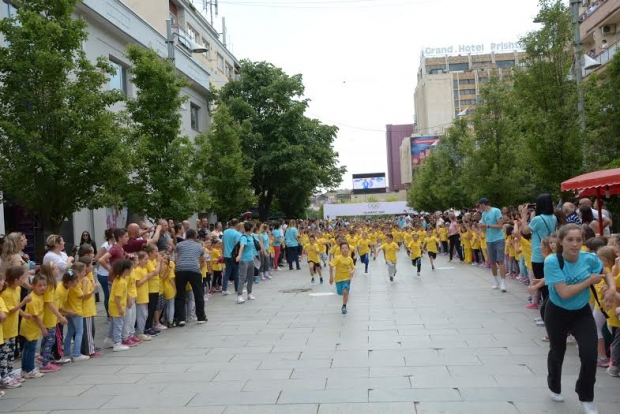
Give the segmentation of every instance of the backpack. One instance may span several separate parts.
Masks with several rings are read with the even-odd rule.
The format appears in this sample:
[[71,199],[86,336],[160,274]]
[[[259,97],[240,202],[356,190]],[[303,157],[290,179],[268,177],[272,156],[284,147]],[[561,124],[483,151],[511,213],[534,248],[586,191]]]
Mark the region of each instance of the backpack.
[[[603,314],[606,319],[610,318],[609,317],[609,316],[602,307],[595,288],[594,285],[590,285],[590,289],[594,297],[597,304],[598,304],[602,314]],[[564,268],[564,259],[561,253],[557,252],[556,255],[560,269],[563,270]]]

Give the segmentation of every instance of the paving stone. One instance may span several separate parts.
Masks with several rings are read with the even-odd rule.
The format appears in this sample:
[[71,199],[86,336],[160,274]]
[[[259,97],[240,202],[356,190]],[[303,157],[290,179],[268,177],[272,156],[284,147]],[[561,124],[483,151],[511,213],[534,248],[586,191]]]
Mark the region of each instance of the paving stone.
[[412,402],[427,401],[463,401],[457,389],[449,388],[441,388],[423,389],[385,389],[369,390],[369,402],[389,402],[408,401]]
[[243,387],[241,391],[282,390],[322,390],[326,388],[326,379],[320,378],[307,378],[303,379],[270,380],[266,379],[256,379],[248,380]]
[[191,407],[217,405],[253,405],[276,404],[280,395],[280,391],[260,391],[254,392],[232,391],[224,391],[226,392],[208,393],[198,393],[187,405]]
[[321,404],[317,414],[374,414],[379,413],[402,414],[416,414],[414,403],[342,403],[340,404]]
[[520,411],[512,404],[507,402],[499,403],[481,403],[459,402],[421,402],[416,404],[416,414],[499,414],[516,414],[529,412],[538,414],[542,411]]
[[161,408],[173,408],[186,406],[197,394],[191,393],[178,393],[147,392],[143,393],[130,393],[123,395],[115,396],[105,404],[102,408],[108,409],[137,408],[146,408],[150,407]]
[[[77,397],[38,397],[20,406],[14,410],[14,412],[27,411],[47,410],[51,411],[58,410],[69,410],[78,408],[81,410],[96,409],[101,407],[113,397],[105,396],[95,396],[88,398],[79,397],[79,396]],[[0,407],[5,403],[3,399]]]
[[340,390],[283,390],[278,400],[278,404],[302,404],[351,402],[368,402],[368,389],[347,389],[346,391]]
[[224,413],[225,414],[289,414],[294,412],[296,414],[316,414],[318,409],[318,404],[296,404],[294,405],[242,405],[228,406]]

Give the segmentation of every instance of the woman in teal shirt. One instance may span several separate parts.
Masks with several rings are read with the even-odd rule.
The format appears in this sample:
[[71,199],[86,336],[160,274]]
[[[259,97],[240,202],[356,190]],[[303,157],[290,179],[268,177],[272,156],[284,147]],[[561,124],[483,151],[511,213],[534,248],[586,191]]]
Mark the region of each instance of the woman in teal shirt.
[[599,283],[604,277],[608,285],[604,300],[608,307],[613,303],[615,292],[615,284],[611,274],[602,275],[603,265],[595,254],[581,251],[584,238],[582,227],[575,224],[568,224],[560,228],[558,235],[559,241],[556,254],[547,257],[544,263],[545,283],[549,288],[549,300],[546,306],[545,317],[545,324],[549,338],[550,348],[548,355],[548,386],[551,392],[551,398],[557,402],[564,401],[561,391],[561,380],[562,366],[566,349],[566,338],[570,330],[578,343],[581,367],[576,386],[576,391],[586,414],[598,413],[593,402],[594,388],[597,366],[597,328],[589,305],[590,293],[590,286]]
[[289,225],[285,233],[285,240],[287,255],[287,261],[289,266],[289,270],[293,270],[293,261],[296,265],[296,270],[300,270],[299,255],[299,245],[298,241],[299,237],[299,233],[296,227],[296,220],[290,220]]

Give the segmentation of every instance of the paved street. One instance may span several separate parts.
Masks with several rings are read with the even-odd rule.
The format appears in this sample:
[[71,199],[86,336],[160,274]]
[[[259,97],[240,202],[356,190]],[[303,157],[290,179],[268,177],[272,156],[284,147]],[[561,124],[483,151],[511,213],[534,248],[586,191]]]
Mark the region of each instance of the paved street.
[[[162,333],[157,339],[126,352],[113,354],[109,349],[102,358],[74,364],[41,379],[28,380],[20,390],[9,390],[0,403],[0,412],[30,412],[131,413],[139,411],[152,413],[251,414],[420,413],[505,413],[577,413],[577,398],[573,390],[578,369],[577,346],[569,344],[564,365],[564,403],[551,403],[546,386],[546,344],[541,341],[545,331],[532,323],[538,312],[524,309],[526,295],[524,285],[510,280],[508,294],[491,289],[490,271],[461,264],[448,265],[446,257],[439,257],[435,273],[425,258],[421,278],[416,278],[404,252],[400,254],[396,281],[390,284],[383,260],[371,262],[372,274],[358,273],[353,283],[348,315],[340,314],[340,298],[330,294],[334,289],[328,285],[311,285],[306,270],[278,272],[272,281],[262,282],[255,288],[256,301],[236,306],[233,296],[214,296],[208,303],[208,324],[200,326],[194,323]],[[595,398],[601,413],[620,413],[620,380],[607,376],[601,367],[597,380]],[[313,288],[309,293],[281,293],[282,289]],[[100,345],[105,322],[99,317],[97,340]]]

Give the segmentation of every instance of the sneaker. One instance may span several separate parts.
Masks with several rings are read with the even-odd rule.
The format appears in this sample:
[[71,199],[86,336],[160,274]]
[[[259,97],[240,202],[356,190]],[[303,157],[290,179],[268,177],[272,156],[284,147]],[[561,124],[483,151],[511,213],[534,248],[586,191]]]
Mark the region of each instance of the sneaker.
[[610,366],[610,359],[608,358],[603,358],[599,357],[597,360],[597,366],[600,367],[606,368]]
[[550,392],[550,398],[555,402],[563,402],[565,401],[564,397],[560,394],[555,393],[551,391]]
[[492,288],[492,289],[496,289],[495,290],[499,288],[499,285],[495,283],[493,283]]
[[22,386],[22,383],[11,377],[7,377],[0,382],[0,388],[5,389],[14,389],[18,388]]
[[255,284],[259,284],[260,283],[260,279],[257,275],[255,278],[254,276],[254,282]]
[[539,308],[538,304],[534,303],[530,303],[524,307],[527,309],[539,309]]
[[137,345],[137,344],[133,342],[128,339],[123,341],[122,340],[121,344],[128,347],[133,347]]
[[69,358],[65,357],[61,357],[60,359],[54,361],[55,366],[56,365],[60,364],[61,365],[67,364],[72,362],[73,361]]
[[471,263],[471,266],[478,266],[478,264],[474,262],[475,263]]
[[40,378],[44,376],[44,374],[40,372],[35,369],[29,372],[22,372],[22,377],[26,379],[31,379]]
[[139,334],[136,336],[138,340],[145,342],[146,341],[151,341],[152,339],[153,338],[149,335],[145,334]]
[[544,342],[549,342],[549,338],[550,337],[546,336],[542,338],[541,341]]
[[160,323],[154,327],[156,328],[154,329],[160,330],[160,331],[168,329],[167,327]]
[[90,357],[86,355],[80,355],[76,357],[73,357],[73,362],[85,361],[86,360],[90,359]]
[[417,272],[417,276],[420,277],[420,272]]
[[395,277],[391,276],[389,277],[390,281],[393,281],[395,279],[393,278]]
[[45,366],[41,366],[39,370],[42,372],[56,372],[60,370],[60,367],[55,365],[51,363],[49,363],[49,364]]
[[159,335],[160,333],[160,331],[153,328],[149,329],[144,332],[152,337],[155,337]]
[[569,344],[569,343],[571,344],[576,342],[576,341],[573,335],[568,335],[566,339],[566,343]]
[[14,372],[10,374],[8,374],[7,378],[11,378],[11,379],[20,383],[26,382],[24,378],[22,378],[21,374]]
[[252,294],[248,294],[248,300],[254,300],[256,299]]
[[320,284],[323,284],[324,281],[322,277],[320,279]]
[[541,318],[540,320],[536,320],[535,323],[536,326],[544,327],[545,325],[544,321]]
[[114,345],[113,350],[115,352],[120,352],[129,350],[129,347],[120,343]]
[[272,274],[266,274],[265,277],[267,279],[272,279]]
[[205,319],[203,320],[199,320],[198,319],[197,324],[201,325],[199,324],[205,324],[208,320],[209,319]]
[[222,291],[222,293],[224,296],[232,294],[228,291]]
[[260,278],[261,281],[265,281],[266,279],[265,275],[261,275]]
[[315,279],[313,276],[311,279],[311,283],[315,283]]
[[103,346],[106,348],[113,348],[114,344],[112,338],[106,337],[103,342]]
[[178,326],[182,326],[181,327],[186,325],[186,322],[183,320],[182,320],[178,322]]
[[432,270],[435,270],[434,264],[432,267]]
[[613,377],[620,377],[620,367],[610,365],[607,369],[606,371],[608,374],[609,375]]
[[342,314],[347,314],[347,307],[343,305],[341,309]]
[[503,279],[500,283],[500,288],[502,292],[506,292],[507,291],[506,286],[506,284],[504,280]]
[[127,340],[130,342],[135,345],[139,345],[140,344],[144,342],[136,337],[131,337]]
[[595,404],[592,402],[581,402],[581,405],[585,414],[598,414],[598,411]]
[[245,301],[242,296],[238,295],[240,296],[237,296],[236,302],[237,304],[241,304],[245,302]]

